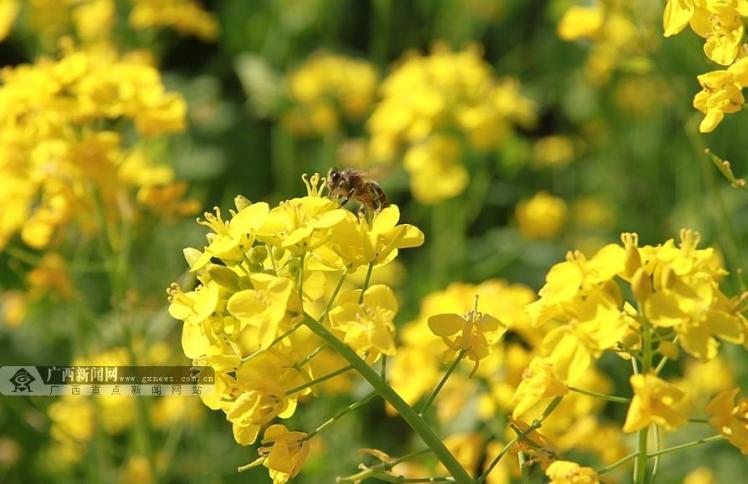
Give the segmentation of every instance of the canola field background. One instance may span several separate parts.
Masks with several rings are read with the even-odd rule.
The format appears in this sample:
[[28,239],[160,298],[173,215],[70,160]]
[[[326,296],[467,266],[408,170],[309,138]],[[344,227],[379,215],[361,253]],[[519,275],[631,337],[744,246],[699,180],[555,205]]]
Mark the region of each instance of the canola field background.
[[0,0],[0,365],[206,365],[216,371],[215,394],[201,397],[0,396],[0,482],[211,483],[449,482],[502,484],[512,482],[701,484],[742,482],[748,473],[748,298],[744,269],[748,260],[748,163],[744,87],[748,87],[748,2],[741,0]]

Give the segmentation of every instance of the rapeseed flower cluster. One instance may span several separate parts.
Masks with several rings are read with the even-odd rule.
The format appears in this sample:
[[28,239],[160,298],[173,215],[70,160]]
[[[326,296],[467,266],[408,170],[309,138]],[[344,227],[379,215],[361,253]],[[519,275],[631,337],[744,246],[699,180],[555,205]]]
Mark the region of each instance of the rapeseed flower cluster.
[[741,110],[745,101],[741,90],[748,85],[748,62],[745,58],[744,40],[745,24],[744,18],[748,16],[748,4],[741,0],[668,0],[665,7],[663,21],[665,38],[676,35],[689,26],[696,34],[705,39],[703,50],[708,59],[726,68],[708,72],[697,77],[702,90],[694,97],[693,106],[705,115],[699,126],[700,133],[712,132],[724,118],[725,114],[732,114]]
[[[477,285],[455,283],[424,298],[418,318],[403,327],[400,336],[401,345],[390,367],[389,382],[408,403],[415,406],[439,383],[444,369],[464,351],[464,358],[472,360],[472,368],[460,366],[452,372],[434,404],[438,420],[444,425],[466,418],[467,410],[477,407],[476,423],[494,421],[512,413],[517,425],[528,425],[555,396],[564,396],[564,400],[543,424],[543,436],[554,443],[553,452],[581,449],[599,455],[604,462],[611,463],[625,455],[627,450],[615,425],[598,420],[597,415],[605,407],[602,401],[586,395],[571,392],[555,376],[551,365],[543,361],[540,347],[548,328],[533,327],[525,307],[536,299],[530,287],[498,280],[489,280]],[[511,437],[502,435],[488,441],[475,431],[450,434],[445,443],[470,473],[479,470],[479,455],[496,455]],[[586,388],[602,392],[609,391],[613,383],[598,371],[589,369],[582,379]],[[500,477],[520,472],[507,458],[488,474],[488,482],[503,482]],[[472,345],[465,351],[466,334],[472,334]],[[516,399],[515,394],[533,396]],[[479,312],[474,310],[477,296]]]
[[129,10],[127,19],[130,27],[136,31],[158,28],[170,28],[186,35],[193,35],[207,41],[215,40],[218,35],[218,22],[212,15],[203,9],[197,0],[129,0],[122,2],[115,0],[30,0],[22,2],[18,0],[5,0],[0,6],[0,40],[5,38],[19,19],[27,19],[27,25],[23,26],[30,30],[38,39],[44,49],[53,50],[60,39],[66,36],[73,36],[80,45],[106,44],[114,41],[118,10],[124,3]]
[[[683,229],[679,245],[672,240],[656,246],[639,247],[637,234],[622,234],[622,245],[611,244],[602,248],[590,259],[579,253],[569,253],[566,261],[552,267],[540,292],[540,298],[527,306],[533,327],[550,327],[540,345],[540,356],[532,361],[515,394],[514,418],[518,418],[529,412],[535,416],[553,399],[565,396],[577,388],[585,374],[606,350],[633,361],[636,372],[631,378],[633,395],[622,431],[635,433],[654,424],[668,431],[686,424],[690,415],[692,400],[701,392],[690,384],[681,387],[660,377],[659,372],[669,359],[676,360],[680,357],[675,342],[688,354],[702,362],[715,361],[721,342],[745,344],[748,323],[742,314],[744,297],[730,298],[721,291],[720,281],[726,273],[716,252],[712,248],[698,249],[699,234]],[[712,423],[742,450],[744,425],[730,416],[742,414],[741,404],[731,403],[738,391],[727,389],[706,407]],[[654,351],[662,356],[656,368],[653,364]],[[625,294],[634,296],[628,302]],[[656,351],[653,342],[660,342]],[[721,383],[716,389],[725,389]]]
[[651,50],[652,39],[648,38],[642,25],[635,24],[632,18],[643,15],[643,8],[632,3],[619,0],[609,1],[595,1],[579,5],[573,5],[563,14],[557,26],[557,34],[562,40],[569,41],[588,40],[592,44],[585,68],[586,78],[592,83],[598,85],[607,83],[617,68],[636,72],[648,69],[647,53]]
[[[186,293],[174,284],[169,290],[170,314],[183,322],[182,345],[185,355],[195,363],[214,367],[217,376],[216,391],[202,399],[213,410],[222,410],[233,427],[234,439],[243,446],[253,444],[265,429],[260,462],[269,468],[275,482],[284,482],[298,472],[308,451],[306,434],[288,432],[282,425],[270,425],[277,418],[288,418],[295,413],[299,400],[314,394],[317,380],[325,381],[346,371],[343,361],[302,324],[309,318],[317,320],[370,364],[396,352],[393,323],[399,304],[390,286],[370,283],[370,272],[395,260],[399,250],[423,244],[423,233],[414,226],[399,223],[399,208],[393,204],[377,212],[354,215],[328,196],[326,181],[316,174],[305,181],[308,195],[284,201],[274,207],[240,197],[226,219],[218,208],[214,214],[207,213],[200,223],[211,229],[204,249],[185,249],[185,258],[200,284]],[[369,275],[360,288],[341,290],[350,274],[365,266]]]
[[317,53],[290,74],[287,82],[291,106],[290,110],[284,115],[284,121],[295,134],[327,134],[338,131],[342,120],[360,120],[368,113],[374,101],[378,82],[378,74],[373,65],[367,61],[326,53]]
[[516,125],[527,127],[533,125],[536,115],[535,103],[521,94],[519,81],[511,78],[496,79],[490,65],[483,60],[480,48],[474,45],[460,51],[452,51],[446,45],[436,44],[429,55],[414,53],[405,57],[395,69],[384,79],[380,87],[380,99],[367,123],[371,137],[369,155],[375,161],[391,161],[403,152],[404,166],[410,177],[411,192],[419,202],[431,204],[455,197],[463,192],[469,181],[467,149],[482,151],[494,148],[511,135]]
[[186,185],[175,181],[172,169],[151,159],[147,141],[158,136],[181,132],[185,129],[186,103],[179,94],[167,91],[157,70],[153,67],[147,54],[141,52],[119,55],[108,47],[80,49],[65,43],[62,55],[57,59],[42,57],[33,64],[4,69],[0,74],[0,168],[4,181],[0,202],[6,209],[0,217],[0,248],[4,247],[17,233],[25,244],[35,249],[58,247],[65,237],[66,228],[72,227],[85,235],[99,232],[123,219],[131,219],[149,211],[169,216],[195,213],[196,202],[183,200]]

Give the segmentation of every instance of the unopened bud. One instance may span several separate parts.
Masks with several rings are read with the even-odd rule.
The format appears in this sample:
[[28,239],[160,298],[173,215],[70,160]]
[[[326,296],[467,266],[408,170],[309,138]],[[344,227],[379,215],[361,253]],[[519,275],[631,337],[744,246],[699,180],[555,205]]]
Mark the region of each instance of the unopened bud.
[[676,360],[679,355],[679,349],[677,345],[669,341],[662,341],[658,347],[660,353],[664,356],[671,360]]
[[268,251],[266,247],[262,246],[257,246],[252,248],[249,256],[250,260],[254,263],[260,264],[260,263],[264,262],[268,255]]
[[237,209],[238,210],[240,211],[245,208],[251,206],[251,201],[245,197],[241,195],[239,195],[234,198],[234,202]]
[[631,278],[634,274],[641,266],[641,258],[638,247],[638,235],[635,233],[622,233],[621,238],[624,245],[625,252],[624,271],[624,277]]
[[652,294],[652,284],[649,275],[640,267],[634,274],[631,281],[631,285],[632,291],[636,300],[642,303]]

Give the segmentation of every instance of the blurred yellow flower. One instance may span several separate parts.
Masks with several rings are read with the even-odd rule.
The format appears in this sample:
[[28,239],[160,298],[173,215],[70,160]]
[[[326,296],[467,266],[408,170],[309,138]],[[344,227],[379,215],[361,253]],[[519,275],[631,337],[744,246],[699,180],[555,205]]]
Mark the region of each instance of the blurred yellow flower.
[[596,484],[600,482],[597,473],[590,467],[583,467],[576,463],[568,461],[557,460],[550,464],[546,470],[546,475],[550,480],[550,484]]
[[543,240],[552,239],[559,233],[565,224],[567,213],[567,208],[564,201],[545,192],[539,192],[529,199],[519,202],[515,211],[515,215],[520,233],[526,238]]
[[8,35],[12,27],[20,8],[20,2],[17,0],[0,0],[0,41],[4,40]]
[[576,149],[575,148],[574,140],[567,136],[559,135],[553,135],[541,138],[536,141],[533,146],[533,156],[536,162],[545,166],[564,166],[573,161]]
[[290,74],[288,80],[289,95],[293,106],[284,119],[293,131],[299,134],[324,134],[337,131],[342,119],[359,120],[367,113],[373,103],[379,76],[374,66],[370,62],[327,53],[317,53],[309,58],[305,63]]
[[405,151],[405,167],[411,176],[411,188],[416,199],[423,203],[434,204],[462,193],[469,180],[464,160],[465,149],[486,150],[495,147],[513,133],[513,125],[530,126],[535,122],[535,103],[521,94],[519,82],[511,78],[496,79],[489,64],[482,60],[482,52],[476,44],[461,51],[453,51],[439,42],[427,56],[415,53],[408,54],[381,84],[381,98],[367,124],[371,136],[370,155],[374,161],[392,161],[401,151]]
[[181,33],[195,36],[206,41],[212,41],[218,39],[219,29],[219,24],[213,16],[202,8],[196,0],[130,0],[133,5],[129,18],[130,25],[137,29],[147,29],[157,27],[167,27],[172,28]]
[[716,484],[717,482],[714,475],[711,470],[705,467],[698,467],[687,474],[683,480],[683,484]]
[[[32,65],[22,65],[2,70],[0,93],[0,172],[10,188],[0,193],[0,205],[12,208],[12,212],[0,216],[0,250],[18,231],[26,244],[37,249],[58,245],[64,240],[64,228],[74,225],[85,235],[103,230],[102,223],[119,223],[120,218],[134,218],[136,200],[132,192],[145,187],[166,186],[172,183],[174,174],[168,166],[157,166],[141,151],[137,159],[126,155],[127,150],[138,146],[142,138],[178,132],[185,128],[186,104],[180,95],[166,91],[158,72],[144,55],[137,53],[120,56],[111,47],[80,50],[66,44],[59,59],[40,58]],[[134,123],[134,143],[128,145],[119,133],[100,129],[113,120]],[[104,221],[95,215],[103,211]]]
[[557,32],[560,38],[567,41],[571,41],[581,39],[589,39],[595,37],[603,26],[604,20],[604,12],[602,7],[597,5],[588,7],[582,6],[573,6],[566,11],[557,26]]
[[743,454],[748,455],[748,398],[737,399],[740,389],[736,388],[730,390],[726,390],[717,394],[705,409],[710,418],[709,423],[725,436],[730,443],[739,449]]
[[653,423],[658,425],[667,430],[672,430],[686,423],[688,419],[686,411],[688,403],[684,392],[672,384],[659,378],[652,373],[632,375],[630,379],[634,393],[623,428],[623,432],[633,432],[647,427]]

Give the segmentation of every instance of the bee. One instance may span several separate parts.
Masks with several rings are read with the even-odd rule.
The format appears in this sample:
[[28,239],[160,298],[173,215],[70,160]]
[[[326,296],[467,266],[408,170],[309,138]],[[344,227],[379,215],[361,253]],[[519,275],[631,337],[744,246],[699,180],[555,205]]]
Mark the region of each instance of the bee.
[[390,205],[386,195],[383,190],[377,182],[368,178],[364,172],[350,168],[339,169],[335,168],[331,168],[327,175],[327,185],[331,196],[339,199],[342,206],[352,199],[360,203],[362,209],[367,209],[372,212],[376,212]]

